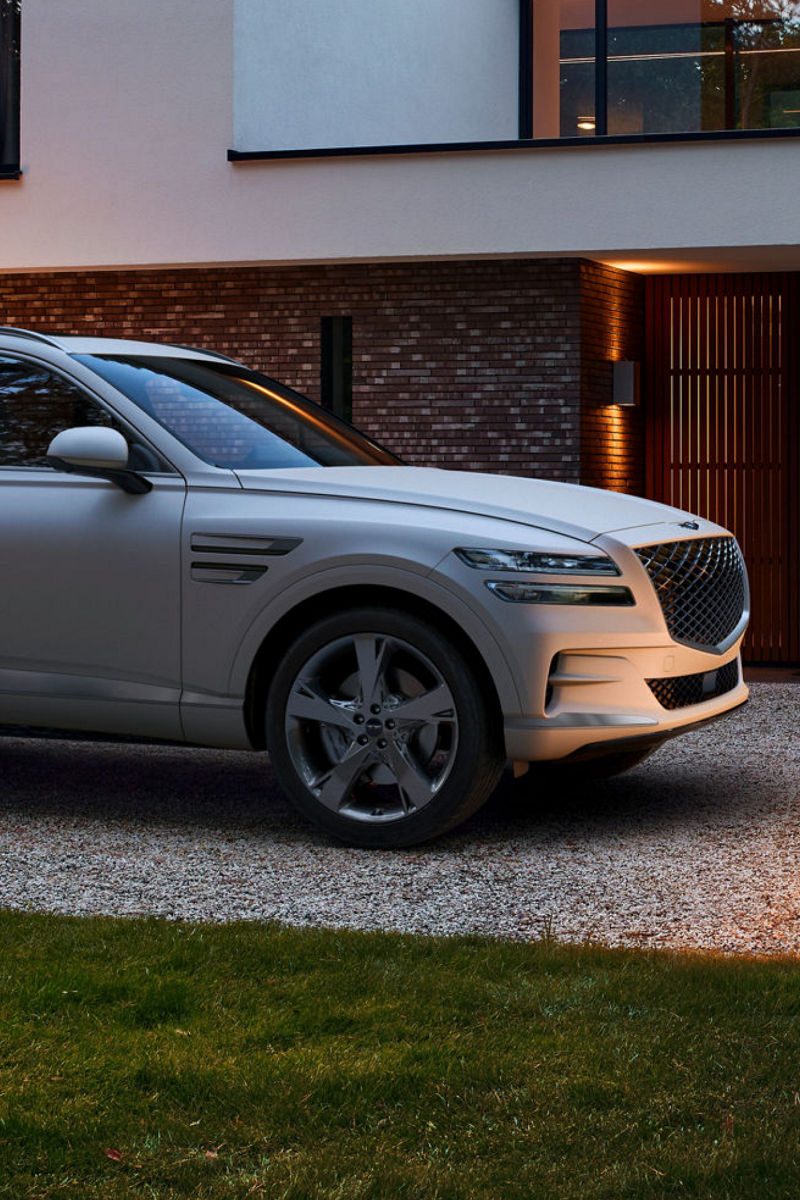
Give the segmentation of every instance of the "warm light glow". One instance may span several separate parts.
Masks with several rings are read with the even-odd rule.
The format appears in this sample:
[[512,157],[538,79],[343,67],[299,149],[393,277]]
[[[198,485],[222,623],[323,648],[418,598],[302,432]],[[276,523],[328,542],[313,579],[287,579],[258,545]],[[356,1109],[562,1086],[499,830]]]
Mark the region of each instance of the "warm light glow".
[[596,128],[596,123],[594,118],[590,116],[578,118],[577,127],[580,129],[588,131],[594,131]]
[[313,413],[305,408],[295,404],[287,398],[270,389],[251,380],[240,379],[236,381],[269,397],[272,401],[294,413],[299,415],[310,424],[324,431],[325,435],[335,439],[342,445],[346,446],[350,444],[350,439],[332,423],[316,418]]
[[612,452],[614,447],[622,443],[630,418],[626,415],[630,411],[612,403],[603,409],[604,440],[607,451],[602,471],[602,477],[595,485],[610,491],[625,492],[627,488],[626,465]]
[[703,268],[692,262],[673,259],[650,260],[642,259],[619,259],[603,258],[601,261],[617,269],[634,273],[649,274],[690,272]]

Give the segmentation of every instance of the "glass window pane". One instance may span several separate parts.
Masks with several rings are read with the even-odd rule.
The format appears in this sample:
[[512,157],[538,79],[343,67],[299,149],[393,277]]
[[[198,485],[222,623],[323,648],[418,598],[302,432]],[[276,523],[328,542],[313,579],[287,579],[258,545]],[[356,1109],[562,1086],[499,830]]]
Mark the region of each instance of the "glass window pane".
[[608,133],[613,134],[636,134],[703,131],[724,128],[724,93],[725,43],[724,24],[717,19],[703,20],[703,11],[717,6],[705,4],[700,0],[644,0],[634,6],[627,0],[610,0],[608,10]]
[[560,58],[559,137],[594,136],[596,131],[595,118],[595,29],[594,0],[562,0],[560,7]]
[[320,466],[391,465],[400,460],[318,405],[259,373],[227,363],[142,356],[75,356],[116,387],[198,457],[209,464],[231,469],[277,469]]
[[125,432],[109,413],[75,385],[35,364],[20,359],[0,357],[0,467],[47,467],[46,454],[51,440],[64,429],[80,426],[107,426]]
[[800,124],[800,0],[608,0],[608,134],[638,134],[767,128]]
[[764,14],[762,20],[739,20],[731,18],[729,39],[732,43],[733,73],[733,116],[736,128],[747,129],[789,127],[800,127],[800,4],[775,3],[772,8],[781,15],[767,15],[770,5],[761,6]]

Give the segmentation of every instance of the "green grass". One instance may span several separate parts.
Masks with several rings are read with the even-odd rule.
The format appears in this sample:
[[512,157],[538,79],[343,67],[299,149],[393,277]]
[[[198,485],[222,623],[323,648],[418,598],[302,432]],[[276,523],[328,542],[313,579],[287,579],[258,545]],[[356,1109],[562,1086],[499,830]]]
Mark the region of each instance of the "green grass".
[[800,1195],[800,966],[792,961],[739,960],[577,947],[289,930],[252,924],[202,927],[145,920],[71,919],[0,911],[0,1198],[64,1197],[85,1200],[157,1197],[383,1200],[621,1199],[637,1197],[790,1198]]

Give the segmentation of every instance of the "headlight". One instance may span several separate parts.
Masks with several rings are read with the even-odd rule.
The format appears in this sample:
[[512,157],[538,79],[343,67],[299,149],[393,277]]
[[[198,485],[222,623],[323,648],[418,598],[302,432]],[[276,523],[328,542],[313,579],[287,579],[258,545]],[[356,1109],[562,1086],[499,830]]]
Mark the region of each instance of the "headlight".
[[469,566],[478,569],[496,571],[500,570],[522,572],[557,574],[599,575],[620,575],[620,571],[611,558],[604,554],[578,555],[534,551],[473,548],[457,548],[455,552],[461,560]]
[[496,595],[506,602],[557,605],[630,606],[636,603],[629,588],[622,586],[538,584],[534,583],[490,580],[485,585]]

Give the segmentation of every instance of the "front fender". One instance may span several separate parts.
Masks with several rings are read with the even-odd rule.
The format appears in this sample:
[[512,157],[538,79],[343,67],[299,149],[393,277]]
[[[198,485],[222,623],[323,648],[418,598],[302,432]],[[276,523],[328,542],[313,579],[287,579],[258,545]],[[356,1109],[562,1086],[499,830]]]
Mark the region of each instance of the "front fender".
[[373,564],[327,568],[296,580],[261,610],[250,626],[237,651],[230,675],[228,687],[231,694],[243,697],[251,667],[264,640],[285,616],[309,599],[319,599],[340,589],[357,587],[390,589],[399,595],[406,594],[431,605],[457,624],[473,644],[491,672],[504,713],[520,711],[520,695],[516,682],[496,636],[489,626],[473,608],[429,574],[421,575],[392,566],[377,566]]

